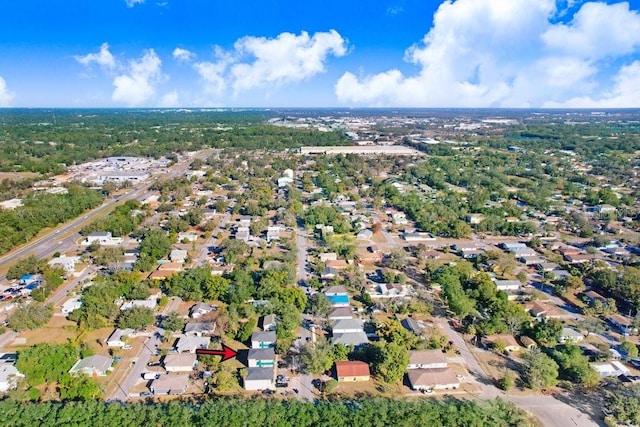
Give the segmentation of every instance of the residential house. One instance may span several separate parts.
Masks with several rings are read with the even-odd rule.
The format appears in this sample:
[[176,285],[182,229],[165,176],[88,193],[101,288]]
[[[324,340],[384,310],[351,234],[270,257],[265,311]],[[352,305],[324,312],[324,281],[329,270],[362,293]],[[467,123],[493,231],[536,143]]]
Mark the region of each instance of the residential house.
[[170,395],[183,394],[186,392],[189,380],[189,375],[184,374],[180,375],[169,375],[165,374],[152,381],[150,388],[151,392],[155,395]]
[[494,280],[494,282],[498,291],[516,291],[520,289],[521,285],[520,281],[516,280]]
[[595,291],[591,290],[586,292],[585,293],[584,291],[583,296],[591,306],[592,305],[597,301],[599,301],[604,305],[608,304],[607,303],[607,299],[603,296]]
[[270,314],[263,316],[261,319],[261,326],[264,332],[265,331],[275,331],[277,326],[277,322],[276,315],[274,314]]
[[344,260],[338,259],[336,260],[332,260],[326,261],[325,266],[328,268],[332,268],[339,271],[343,271],[349,267],[349,263]]
[[637,333],[638,329],[632,326],[633,323],[632,320],[626,317],[619,314],[613,314],[608,317],[607,320],[620,334],[627,335]]
[[402,237],[405,241],[410,242],[415,242],[436,241],[435,237],[431,234],[426,232],[406,232],[402,234]]
[[453,389],[459,388],[460,382],[454,371],[448,368],[444,369],[412,369],[408,371],[407,375],[410,385],[413,390],[430,390]]
[[195,353],[173,353],[165,356],[162,362],[164,369],[168,372],[192,372],[197,365],[197,357]]
[[602,215],[611,214],[616,212],[617,211],[615,207],[611,205],[607,204],[600,204],[602,205],[597,205],[594,209],[595,212]]
[[356,347],[369,342],[367,335],[363,332],[357,332],[353,333],[334,333],[332,336],[331,341],[333,345],[342,344],[348,346],[352,346]]
[[266,238],[268,243],[274,240],[279,240],[280,238],[281,227],[277,226],[269,226],[267,229]]
[[80,308],[82,305],[81,297],[73,297],[64,302],[61,308],[61,311],[63,315],[67,315],[76,310]]
[[318,255],[320,261],[323,262],[332,261],[337,260],[337,254],[332,252],[330,253],[322,253]]
[[484,215],[483,214],[479,214],[475,213],[477,214],[468,214],[466,217],[466,222],[472,225],[476,225],[481,223],[484,219]]
[[322,273],[321,274],[320,278],[323,280],[332,280],[337,276],[339,275],[339,271],[337,269],[329,267],[326,267]]
[[204,336],[210,336],[214,334],[216,330],[216,323],[212,322],[195,322],[191,323],[187,323],[184,328],[184,335],[189,336],[201,337]]
[[344,307],[349,306],[349,298],[345,286],[332,286],[327,288],[324,292],[327,297],[331,302],[333,307],[340,307],[340,306]]
[[273,331],[264,331],[262,332],[254,332],[251,337],[251,348],[256,349],[262,349],[266,348],[275,347],[276,339],[276,333]]
[[249,228],[251,224],[252,220],[252,217],[247,215],[243,215],[245,216],[241,216],[238,221],[238,226],[240,227],[244,227]]
[[182,334],[179,337],[175,345],[175,349],[176,349],[178,353],[195,353],[197,349],[207,349],[210,342],[210,338],[206,337],[191,335],[186,335]]
[[548,310],[548,307],[536,301],[536,302],[531,303],[528,308],[529,313],[537,320],[541,320],[546,317],[546,314]]
[[513,352],[517,351],[521,349],[521,347],[513,335],[507,334],[497,334],[491,336],[485,337],[483,340],[484,344],[490,346],[494,348],[499,345],[501,345],[504,347],[504,351],[509,352]]
[[147,308],[153,310],[157,305],[157,299],[147,299],[143,300],[138,300],[128,301],[122,304],[119,310],[124,311],[130,309],[134,307]]
[[187,250],[177,249],[172,249],[170,253],[169,258],[172,262],[184,263],[186,260],[188,256],[188,254]]
[[352,333],[356,333],[363,332],[363,321],[359,319],[343,319],[341,320],[337,320],[332,328],[332,334]]
[[250,231],[249,227],[237,227],[235,235],[235,239],[243,241],[248,243],[250,235]]
[[106,343],[108,347],[117,347],[122,348],[126,343],[125,339],[135,334],[134,330],[130,328],[124,329],[117,328],[113,332],[107,339]]
[[275,365],[276,357],[274,348],[253,348],[248,350],[248,367],[257,367],[261,368],[274,367]]
[[367,363],[359,361],[335,361],[335,374],[338,382],[349,382],[370,381],[370,371],[369,366]]
[[198,303],[191,307],[189,313],[190,317],[197,319],[213,311],[217,310],[217,306],[204,303]]
[[274,389],[274,378],[275,370],[272,366],[271,368],[252,367],[247,368],[247,373],[243,380],[245,390],[257,390]]
[[409,351],[409,360],[408,369],[438,369],[447,368],[447,359],[446,354],[439,349],[434,350],[415,350]]
[[328,319],[334,321],[348,319],[353,319],[353,312],[351,306],[341,306],[339,307],[334,307],[329,311],[328,315]]
[[414,319],[409,317],[406,318],[401,320],[401,325],[407,330],[417,335],[421,335],[424,330],[424,326],[423,322]]
[[616,361],[612,361],[605,363],[590,363],[590,365],[602,378],[609,377],[618,377],[621,375],[626,375],[630,373],[629,369],[625,365],[620,362]]
[[561,343],[578,343],[584,340],[584,336],[576,330],[572,328],[567,327],[563,327],[561,334],[557,340]]
[[69,371],[70,374],[81,374],[93,376],[106,376],[108,371],[112,370],[113,359],[109,357],[98,355],[93,355],[77,361]]
[[26,377],[21,373],[18,370],[13,364],[7,363],[0,363],[0,393],[4,393],[17,387],[18,379]]
[[179,233],[177,237],[177,242],[181,242],[182,243],[186,242],[193,243],[191,242],[196,242],[198,238],[198,235],[193,233]]

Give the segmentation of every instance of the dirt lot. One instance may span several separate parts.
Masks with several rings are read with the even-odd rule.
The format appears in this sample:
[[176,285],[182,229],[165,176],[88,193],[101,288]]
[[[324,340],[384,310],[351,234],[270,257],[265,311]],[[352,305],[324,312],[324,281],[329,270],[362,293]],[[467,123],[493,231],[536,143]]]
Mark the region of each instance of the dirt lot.
[[26,331],[20,333],[20,337],[26,339],[26,345],[30,346],[41,343],[60,344],[66,343],[68,339],[74,339],[76,336],[76,324],[68,320],[62,316],[53,316],[51,320],[43,327],[39,329]]
[[35,178],[39,176],[39,174],[32,172],[0,172],[0,181],[7,179],[7,180],[16,181],[24,179]]

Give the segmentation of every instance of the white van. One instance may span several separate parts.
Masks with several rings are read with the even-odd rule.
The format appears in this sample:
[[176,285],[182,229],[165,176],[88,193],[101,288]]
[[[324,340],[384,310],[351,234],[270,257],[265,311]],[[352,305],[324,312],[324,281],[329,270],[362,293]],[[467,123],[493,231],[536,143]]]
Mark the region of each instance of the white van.
[[145,380],[153,380],[158,378],[159,376],[159,374],[152,372],[145,372],[142,374],[142,378]]

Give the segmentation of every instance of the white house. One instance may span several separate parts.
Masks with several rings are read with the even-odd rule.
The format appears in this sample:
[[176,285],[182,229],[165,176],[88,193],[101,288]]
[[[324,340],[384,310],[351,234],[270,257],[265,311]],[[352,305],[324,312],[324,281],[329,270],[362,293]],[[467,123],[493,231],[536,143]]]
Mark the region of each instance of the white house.
[[337,260],[338,257],[336,253],[331,252],[329,253],[322,253],[318,255],[321,262],[333,261]]
[[198,235],[193,233],[179,233],[177,239],[178,242],[188,241],[189,242],[193,242],[197,241]]
[[172,249],[170,253],[169,257],[172,262],[184,263],[186,260],[188,256],[187,250],[176,249]]
[[277,226],[268,226],[267,231],[266,238],[268,242],[275,240],[279,240],[280,238],[281,227]]
[[437,349],[435,350],[417,350],[409,351],[409,360],[408,369],[443,369],[448,367],[446,355],[441,350]]
[[279,189],[280,188],[286,187],[288,186],[294,182],[294,179],[284,176],[279,178],[278,179],[277,181]]
[[157,306],[157,299],[146,299],[144,300],[138,300],[128,301],[122,304],[121,308],[120,306],[121,311],[125,311],[134,307],[139,307],[148,308],[152,310]]
[[521,285],[520,281],[516,280],[494,280],[494,282],[498,291],[516,291],[520,289]]
[[190,316],[195,319],[197,319],[210,312],[217,310],[217,306],[212,305],[204,303],[199,303],[197,304],[196,304],[190,308]]
[[53,268],[58,267],[62,268],[68,272],[73,272],[75,269],[75,265],[79,262],[80,258],[79,256],[59,256],[61,257],[54,258],[48,261],[48,265]]
[[92,376],[106,376],[107,372],[112,370],[113,359],[109,357],[98,355],[94,355],[77,361],[69,371],[70,374],[82,374]]
[[81,297],[74,297],[69,299],[62,304],[61,310],[62,314],[67,315],[76,310],[80,308],[82,305]]
[[426,390],[449,389],[457,389],[460,385],[460,381],[451,369],[445,368],[447,369],[412,369],[408,371],[407,376],[412,389],[415,390]]
[[274,389],[274,368],[272,367],[270,368],[250,367],[247,369],[247,373],[243,381],[245,390],[255,390]]
[[248,367],[257,367],[261,368],[274,367],[276,358],[275,352],[273,348],[266,348],[262,349],[249,349],[248,354]]
[[112,347],[123,347],[126,343],[123,338],[129,337],[134,335],[135,331],[131,328],[123,329],[118,328],[107,338],[106,342],[107,346]]
[[277,320],[275,314],[269,314],[262,317],[261,322],[262,327],[263,331],[275,331],[275,330],[277,326]]
[[176,343],[175,347],[178,353],[195,353],[197,349],[207,349],[210,342],[210,338],[206,337],[190,335],[180,335]]
[[570,342],[573,343],[577,343],[583,341],[585,337],[581,333],[574,329],[568,327],[564,327],[558,339],[560,343]]
[[256,349],[261,349],[265,348],[274,347],[276,342],[276,333],[273,331],[265,331],[263,332],[254,332],[251,337],[251,348]]
[[363,321],[359,319],[342,319],[336,321],[332,329],[332,333],[334,334],[352,333],[356,333],[363,332]]
[[16,388],[19,378],[23,378],[25,376],[16,369],[12,364],[8,363],[2,363],[0,366],[0,392],[3,393]]
[[163,364],[164,367],[167,372],[191,372],[197,365],[197,357],[195,353],[177,353],[173,354],[169,354],[163,358]]

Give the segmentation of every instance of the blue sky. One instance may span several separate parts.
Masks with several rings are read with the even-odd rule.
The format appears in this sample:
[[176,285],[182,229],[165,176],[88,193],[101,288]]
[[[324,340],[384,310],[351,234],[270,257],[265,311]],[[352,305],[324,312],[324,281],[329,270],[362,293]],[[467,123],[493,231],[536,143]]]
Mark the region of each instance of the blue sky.
[[340,0],[307,1],[138,0],[23,0],[0,2],[0,106],[33,107],[291,107],[372,106],[453,107],[640,107],[640,0],[626,2],[570,0],[407,0],[385,1]]

